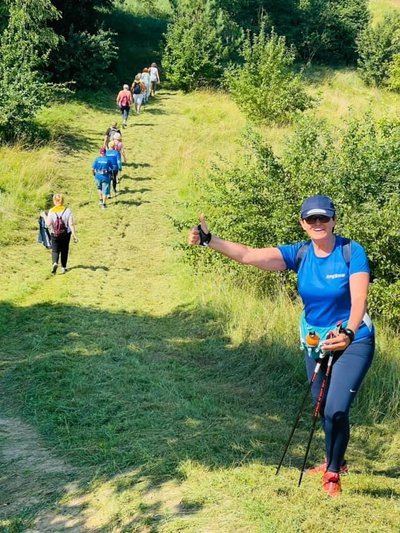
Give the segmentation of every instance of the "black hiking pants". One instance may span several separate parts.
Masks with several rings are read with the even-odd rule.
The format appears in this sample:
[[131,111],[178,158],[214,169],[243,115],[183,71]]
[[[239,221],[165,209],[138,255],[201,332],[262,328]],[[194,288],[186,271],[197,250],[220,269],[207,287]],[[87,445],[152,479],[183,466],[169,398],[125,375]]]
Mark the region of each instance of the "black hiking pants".
[[67,263],[69,250],[69,246],[71,237],[71,233],[67,233],[56,237],[53,235],[51,236],[52,252],[52,264],[58,264],[60,255],[61,255],[61,266],[66,269]]
[[117,180],[118,170],[114,170],[112,173],[112,182],[114,193],[118,192],[117,191]]

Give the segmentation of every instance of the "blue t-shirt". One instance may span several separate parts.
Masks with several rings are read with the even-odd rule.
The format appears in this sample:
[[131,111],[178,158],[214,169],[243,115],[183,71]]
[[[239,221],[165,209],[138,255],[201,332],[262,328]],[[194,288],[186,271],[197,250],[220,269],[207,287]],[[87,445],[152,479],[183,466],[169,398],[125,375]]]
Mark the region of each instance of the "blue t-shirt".
[[[343,245],[348,241],[337,235],[334,248],[328,257],[316,257],[312,243],[310,244],[297,272],[296,257],[298,251],[305,243],[304,241],[290,245],[283,245],[278,247],[288,268],[298,273],[297,282],[298,290],[304,305],[305,317],[308,324],[318,327],[324,327],[335,326],[338,321],[347,321],[350,315],[351,301],[349,279],[352,274],[363,272],[370,272],[367,256],[362,246],[355,241],[351,241],[350,263],[348,267],[343,256]],[[373,327],[368,317],[362,322],[356,336],[357,340],[373,335]]]
[[106,157],[108,157],[112,163],[114,171],[118,171],[120,169],[120,165],[119,163],[121,159],[121,156],[119,151],[112,149],[107,149],[106,152]]
[[112,163],[106,155],[97,157],[93,163],[92,168],[95,172],[95,178],[101,180],[106,178],[110,179],[111,173],[113,169]]

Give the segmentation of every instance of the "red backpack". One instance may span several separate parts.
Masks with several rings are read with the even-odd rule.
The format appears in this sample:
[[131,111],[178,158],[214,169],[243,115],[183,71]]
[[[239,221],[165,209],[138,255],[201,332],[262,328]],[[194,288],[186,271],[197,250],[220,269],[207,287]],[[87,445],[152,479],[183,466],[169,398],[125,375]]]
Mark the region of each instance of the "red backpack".
[[52,224],[52,232],[55,237],[59,237],[67,233],[67,228],[65,223],[62,217],[65,211],[65,208],[59,217],[58,213],[57,215],[56,213],[56,219]]
[[128,106],[129,104],[129,98],[127,94],[125,93],[122,97],[120,103],[121,106]]

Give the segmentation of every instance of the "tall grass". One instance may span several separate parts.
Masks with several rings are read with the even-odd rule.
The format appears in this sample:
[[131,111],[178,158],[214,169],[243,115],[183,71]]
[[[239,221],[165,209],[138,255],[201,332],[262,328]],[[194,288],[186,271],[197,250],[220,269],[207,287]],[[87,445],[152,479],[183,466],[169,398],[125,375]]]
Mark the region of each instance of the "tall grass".
[[34,225],[41,209],[45,207],[59,171],[57,164],[57,153],[52,146],[40,147],[27,151],[21,147],[15,146],[0,148],[1,171],[0,176],[0,241],[2,245],[14,242],[26,243],[27,233]]
[[400,10],[400,4],[399,0],[369,0],[369,9],[371,13],[373,22],[375,25],[382,21],[385,15],[391,12]]

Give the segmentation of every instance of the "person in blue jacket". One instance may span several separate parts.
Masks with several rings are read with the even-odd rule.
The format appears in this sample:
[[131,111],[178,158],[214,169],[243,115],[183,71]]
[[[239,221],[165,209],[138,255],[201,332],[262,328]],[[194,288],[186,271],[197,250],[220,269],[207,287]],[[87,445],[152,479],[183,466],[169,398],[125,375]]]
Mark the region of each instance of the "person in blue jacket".
[[[350,407],[371,364],[374,352],[374,328],[367,311],[367,300],[370,272],[367,256],[361,245],[335,234],[336,210],[332,201],[328,196],[317,195],[308,198],[302,203],[300,223],[310,241],[259,249],[221,239],[209,232],[204,215],[200,217],[200,225],[191,229],[189,236],[189,245],[205,245],[242,264],[254,266],[267,271],[283,271],[288,269],[297,273],[298,290],[304,306],[304,310],[300,321],[301,339],[304,345],[307,375],[310,380],[315,367],[315,352],[335,352],[330,380],[324,398],[320,414],[325,436],[325,462],[307,471],[311,474],[322,473],[322,488],[328,495],[335,496],[342,492],[340,475],[348,471],[345,455],[350,436],[349,415]],[[316,333],[321,339],[317,349],[307,346],[305,340],[308,331]],[[312,395],[315,403],[320,390],[323,374],[312,385]],[[342,326],[338,332],[336,324],[342,320]]]
[[110,159],[106,155],[106,150],[103,146],[100,150],[100,154],[95,160],[92,165],[92,172],[95,178],[97,188],[99,196],[99,200],[101,208],[106,208],[107,206],[106,202],[110,194],[110,185],[113,172],[113,165]]

